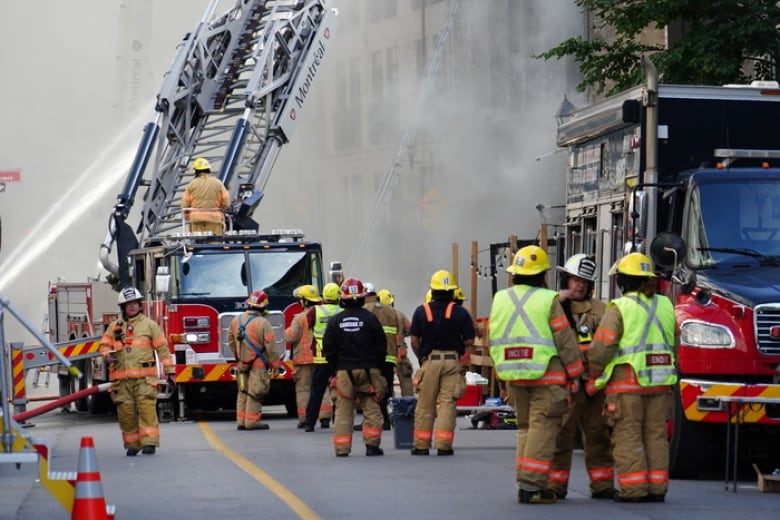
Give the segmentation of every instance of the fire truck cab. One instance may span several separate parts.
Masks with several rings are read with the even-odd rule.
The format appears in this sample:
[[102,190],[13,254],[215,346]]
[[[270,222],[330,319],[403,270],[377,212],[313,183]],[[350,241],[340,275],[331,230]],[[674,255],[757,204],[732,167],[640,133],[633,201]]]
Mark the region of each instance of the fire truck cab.
[[235,359],[227,339],[228,329],[233,319],[246,310],[245,300],[253,291],[263,289],[269,296],[270,302],[267,316],[273,327],[284,363],[283,367],[273,370],[271,390],[263,403],[285,405],[289,415],[295,415],[296,409],[290,346],[283,342],[283,333],[294,315],[302,309],[293,296],[294,289],[301,285],[311,284],[321,289],[325,282],[320,243],[303,241],[303,234],[296,230],[276,230],[267,235],[241,233],[227,234],[216,244],[207,237],[165,238],[159,244],[131,251],[132,266],[130,270],[132,283],[147,295],[146,313],[163,326],[171,351],[175,355],[177,391],[173,398],[178,405],[177,415],[182,418],[188,409],[208,410],[231,409],[235,403]]

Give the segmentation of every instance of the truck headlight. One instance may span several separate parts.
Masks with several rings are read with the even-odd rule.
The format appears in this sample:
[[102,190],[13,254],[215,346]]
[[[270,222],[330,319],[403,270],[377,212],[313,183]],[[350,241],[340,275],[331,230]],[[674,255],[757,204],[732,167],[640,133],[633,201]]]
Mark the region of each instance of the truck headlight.
[[700,348],[734,348],[735,344],[734,338],[730,330],[722,325],[693,321],[686,321],[681,326],[680,343],[688,346]]
[[202,344],[210,342],[210,333],[186,333],[183,335],[185,343],[192,344]]

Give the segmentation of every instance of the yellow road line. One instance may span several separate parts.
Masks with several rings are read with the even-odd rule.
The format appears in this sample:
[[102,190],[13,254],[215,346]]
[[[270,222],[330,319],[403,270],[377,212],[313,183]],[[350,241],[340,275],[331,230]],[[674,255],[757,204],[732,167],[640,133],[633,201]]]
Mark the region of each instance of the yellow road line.
[[267,473],[262,470],[247,459],[231,449],[222,442],[207,423],[199,420],[198,424],[204,435],[211,446],[217,451],[221,453],[277,496],[283,502],[302,520],[321,520],[320,516],[293,493],[286,488]]

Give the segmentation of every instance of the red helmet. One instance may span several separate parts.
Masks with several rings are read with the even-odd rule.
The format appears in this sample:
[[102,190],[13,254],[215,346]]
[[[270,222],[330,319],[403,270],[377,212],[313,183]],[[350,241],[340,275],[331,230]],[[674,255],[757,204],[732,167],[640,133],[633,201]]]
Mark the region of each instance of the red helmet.
[[264,309],[269,303],[269,298],[266,292],[262,290],[255,290],[249,297],[246,301],[247,306],[251,308]]
[[363,283],[359,279],[353,278],[349,278],[343,282],[340,289],[341,290],[340,299],[343,300],[356,300],[360,298],[364,298],[366,295]]

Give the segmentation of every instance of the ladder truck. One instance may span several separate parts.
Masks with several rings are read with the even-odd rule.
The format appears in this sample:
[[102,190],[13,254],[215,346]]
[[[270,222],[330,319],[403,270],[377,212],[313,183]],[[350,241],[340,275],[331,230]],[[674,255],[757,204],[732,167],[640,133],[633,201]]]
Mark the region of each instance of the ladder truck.
[[[256,289],[267,291],[270,300],[268,317],[276,333],[285,366],[274,370],[266,404],[284,404],[291,415],[296,413],[290,346],[281,341],[283,330],[301,309],[292,291],[305,283],[321,288],[327,282],[320,242],[305,241],[300,229],[281,229],[263,233],[252,217],[282,146],[289,141],[306,107],[307,100],[330,47],[337,13],[328,0],[232,0],[229,10],[217,13],[218,0],[212,0],[194,30],[182,39],[156,99],[154,120],[146,124],[125,182],[113,208],[99,257],[114,291],[131,284],[144,293],[143,311],[162,326],[176,361],[176,391],[162,387],[159,404],[162,416],[184,418],[189,410],[233,409],[235,402],[236,364],[227,341],[227,330],[233,318],[245,310],[245,300]],[[226,213],[226,230],[223,236],[187,232],[179,203],[192,174],[189,167],[197,156],[206,158],[230,193],[233,205]],[[106,376],[101,357],[93,355],[91,373]]]
[[590,106],[574,110],[558,129],[557,144],[567,152],[565,218],[564,222],[566,255],[585,253],[596,255],[600,270],[596,296],[607,300],[617,294],[606,271],[628,251],[640,251],[654,258],[661,289],[674,302],[679,333],[678,359],[679,375],[674,414],[670,426],[672,476],[692,478],[714,461],[723,461],[732,427],[739,428],[740,449],[747,457],[780,460],[780,188],[780,90],[776,83],[720,87],[658,84],[654,66],[646,59],[647,83]]

